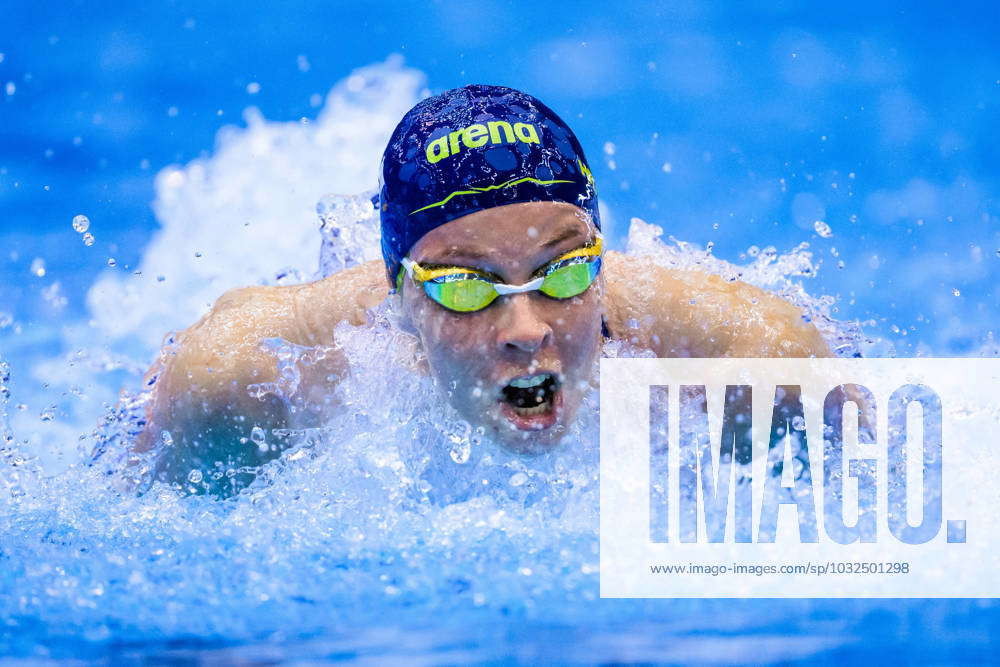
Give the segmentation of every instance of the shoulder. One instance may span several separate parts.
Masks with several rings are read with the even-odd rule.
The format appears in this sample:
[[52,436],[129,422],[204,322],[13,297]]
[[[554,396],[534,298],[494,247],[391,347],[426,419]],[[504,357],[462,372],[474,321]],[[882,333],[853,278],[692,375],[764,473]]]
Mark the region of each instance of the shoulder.
[[210,369],[214,373],[273,365],[273,359],[262,350],[261,341],[268,338],[282,338],[293,344],[307,346],[332,344],[333,329],[343,320],[359,325],[365,321],[365,310],[378,304],[387,293],[380,262],[370,262],[312,283],[289,286],[256,286],[231,289],[220,296],[207,314],[199,321],[180,333],[170,355],[187,372],[197,369]]
[[799,308],[778,296],[742,281],[729,281],[718,275],[698,270],[676,270],[655,264],[651,259],[610,252],[606,256],[605,286],[609,326],[616,336],[653,350],[660,356],[722,357],[799,356],[829,356],[829,349],[814,326],[805,321]]
[[389,294],[382,260],[373,260],[337,273],[315,282],[296,287],[290,296],[298,320],[307,344],[329,343],[333,328],[340,322],[345,321],[353,325],[361,325],[367,321],[367,310],[375,307],[383,301]]
[[296,344],[309,345],[330,343],[329,336],[336,324],[342,321],[358,324],[364,323],[366,310],[379,304],[388,295],[382,261],[372,261],[337,273],[314,282],[288,286],[259,286],[234,288],[221,295],[207,315],[191,329],[212,329],[213,335],[244,337],[253,333],[261,337],[279,336]]

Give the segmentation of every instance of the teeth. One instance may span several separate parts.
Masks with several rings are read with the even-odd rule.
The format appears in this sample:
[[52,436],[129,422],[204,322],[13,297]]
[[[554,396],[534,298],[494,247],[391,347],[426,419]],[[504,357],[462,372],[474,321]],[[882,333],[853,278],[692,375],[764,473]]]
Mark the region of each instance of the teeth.
[[548,404],[543,404],[537,407],[529,408],[521,408],[515,407],[514,409],[517,414],[521,416],[529,416],[541,414],[547,412],[548,408]]
[[510,385],[516,388],[521,388],[521,389],[534,387],[543,383],[549,376],[548,374],[539,374],[531,376],[517,379],[511,381]]

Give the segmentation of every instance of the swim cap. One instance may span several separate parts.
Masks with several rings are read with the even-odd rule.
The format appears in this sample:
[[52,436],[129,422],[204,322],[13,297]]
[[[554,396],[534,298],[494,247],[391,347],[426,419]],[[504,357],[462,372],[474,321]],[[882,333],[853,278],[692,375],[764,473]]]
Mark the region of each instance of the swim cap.
[[600,227],[596,191],[582,148],[572,131],[553,111],[532,96],[510,88],[484,85],[468,85],[421,101],[404,116],[392,134],[382,159],[378,200],[381,220],[381,244],[390,285],[395,286],[402,260],[417,241],[429,231],[452,220],[483,209],[521,202],[554,201],[571,203],[588,212],[596,226]]

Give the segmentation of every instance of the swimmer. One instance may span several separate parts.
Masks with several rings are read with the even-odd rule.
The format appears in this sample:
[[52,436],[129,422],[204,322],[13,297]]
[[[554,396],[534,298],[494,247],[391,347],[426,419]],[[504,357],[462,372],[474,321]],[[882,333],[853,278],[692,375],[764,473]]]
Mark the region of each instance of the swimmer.
[[[534,97],[509,88],[471,84],[424,100],[406,114],[392,134],[382,159],[378,197],[383,261],[365,263],[306,285],[237,288],[222,295],[205,317],[178,335],[148,375],[153,386],[144,429],[132,447],[138,453],[160,449],[153,478],[186,484],[191,469],[206,471],[198,491],[233,492],[248,475],[221,479],[228,489],[210,485],[208,472],[263,465],[281,452],[260,450],[251,437],[252,430],[320,426],[338,407],[330,404],[331,384],[348,371],[346,360],[335,347],[334,330],[339,323],[366,324],[367,311],[389,298],[398,300],[399,324],[422,350],[426,367],[462,418],[487,430],[494,440],[517,452],[538,453],[556,445],[578,410],[606,338],[623,339],[663,357],[823,357],[832,354],[819,333],[792,304],[759,288],[695,270],[671,270],[648,260],[605,249],[594,181],[582,148],[572,131],[555,113]],[[259,398],[247,391],[248,385],[277,381],[278,364],[261,342],[276,337],[297,345],[329,347],[326,355],[304,368],[294,403],[269,394]]]

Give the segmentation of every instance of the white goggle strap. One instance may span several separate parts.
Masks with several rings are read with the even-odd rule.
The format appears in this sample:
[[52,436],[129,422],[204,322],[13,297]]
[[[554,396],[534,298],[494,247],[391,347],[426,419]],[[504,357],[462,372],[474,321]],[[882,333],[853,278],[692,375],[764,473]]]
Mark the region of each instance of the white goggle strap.
[[501,295],[505,295],[519,293],[523,293],[538,290],[542,285],[544,281],[544,277],[539,277],[529,282],[518,286],[504,284],[494,283],[493,286],[497,293]]

